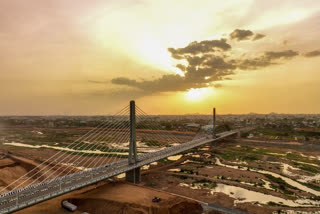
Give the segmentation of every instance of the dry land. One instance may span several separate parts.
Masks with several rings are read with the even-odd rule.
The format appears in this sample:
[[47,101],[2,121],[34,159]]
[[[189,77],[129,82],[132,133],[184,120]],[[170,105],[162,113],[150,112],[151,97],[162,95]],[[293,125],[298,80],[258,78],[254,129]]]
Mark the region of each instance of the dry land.
[[[189,151],[177,156],[162,160],[144,167],[142,173],[142,181],[138,186],[124,183],[122,178],[113,178],[113,182],[102,182],[39,204],[17,213],[68,213],[60,207],[61,200],[66,199],[78,205],[79,212],[100,213],[189,213],[201,213],[200,203],[190,200],[194,199],[200,202],[217,205],[250,213],[293,213],[299,211],[303,211],[307,213],[319,213],[320,179],[320,144],[295,141],[238,138],[240,139],[229,139]],[[35,129],[31,127],[15,127],[15,129],[2,130],[0,136],[1,153],[0,158],[0,186],[4,187],[34,168],[60,150],[49,148],[30,148],[7,143],[15,142],[33,146],[38,145],[44,145],[65,147],[78,137],[84,134],[90,128],[64,129]],[[125,157],[121,156],[107,157],[100,155],[94,156],[76,152],[63,161],[67,164],[80,156],[84,161],[82,167],[92,167],[90,159],[94,157],[101,163],[108,163]],[[145,142],[140,151],[171,145],[160,138],[150,138],[151,134],[146,130],[140,130],[140,140]],[[173,132],[177,142],[183,142],[193,137],[194,133],[187,133]],[[59,165],[61,174],[69,170],[79,171],[75,166]],[[160,203],[150,202],[154,196],[162,198]],[[53,162],[41,167],[48,166],[53,171],[56,167]],[[24,185],[32,183],[32,179],[27,181]],[[41,179],[47,179],[43,174]]]

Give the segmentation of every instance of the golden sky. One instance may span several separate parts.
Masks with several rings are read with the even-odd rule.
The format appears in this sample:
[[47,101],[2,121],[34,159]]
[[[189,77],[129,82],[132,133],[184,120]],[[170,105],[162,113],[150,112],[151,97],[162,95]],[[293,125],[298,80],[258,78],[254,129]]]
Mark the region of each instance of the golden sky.
[[111,114],[127,105],[130,99],[135,99],[138,105],[148,113],[159,114],[210,113],[215,105],[219,114],[257,113],[320,113],[320,2],[312,0],[271,0],[267,1],[239,0],[216,1],[212,0],[163,0],[159,1],[145,0],[89,0],[0,0],[0,115],[45,115],[50,114],[81,115]]

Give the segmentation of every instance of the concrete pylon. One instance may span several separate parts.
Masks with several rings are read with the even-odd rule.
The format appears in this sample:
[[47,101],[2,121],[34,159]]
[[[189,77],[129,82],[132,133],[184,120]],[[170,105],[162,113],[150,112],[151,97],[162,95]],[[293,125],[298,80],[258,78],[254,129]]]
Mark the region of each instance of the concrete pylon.
[[128,163],[131,164],[133,164],[137,162],[137,157],[136,140],[136,125],[135,108],[135,101],[131,100],[133,101],[130,101],[130,135],[129,152]]
[[216,128],[215,130],[216,122],[216,110],[217,109],[213,108],[213,127],[212,136],[214,140],[216,137]]
[[237,133],[237,138],[241,138],[241,132],[240,129]]
[[[136,124],[135,105],[135,101],[131,100],[133,101],[130,101],[130,135],[129,150],[128,161],[129,165],[133,165],[137,163],[137,157],[136,138]],[[141,179],[140,167],[138,167],[126,172],[126,181],[129,182],[134,183],[138,183],[142,180]]]

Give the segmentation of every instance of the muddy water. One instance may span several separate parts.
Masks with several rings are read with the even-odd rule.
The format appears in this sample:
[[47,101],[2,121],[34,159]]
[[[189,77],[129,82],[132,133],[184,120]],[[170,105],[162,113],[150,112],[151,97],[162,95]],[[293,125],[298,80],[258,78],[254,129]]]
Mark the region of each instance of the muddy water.
[[2,143],[5,145],[15,146],[20,147],[33,148],[35,149],[46,148],[58,150],[73,152],[78,152],[90,154],[111,154],[122,155],[126,155],[129,153],[111,152],[103,152],[99,150],[77,150],[65,147],[54,146],[44,145],[34,145],[19,143],[11,142],[13,143]]
[[183,155],[176,155],[174,156],[170,156],[166,159],[173,161],[179,160],[182,156]]
[[265,184],[264,183],[263,187],[270,190],[273,190],[273,188],[271,188],[271,183],[269,181],[262,179],[261,179]]
[[118,178],[124,178],[126,175],[127,174],[123,173],[116,176]]
[[301,169],[297,168],[296,168],[284,163],[282,163],[282,173],[289,176],[295,176],[300,178],[296,180],[300,181],[298,182],[306,183],[315,181],[316,183],[320,183],[320,174],[315,174],[317,175],[311,176],[301,175],[295,174],[289,171],[289,169],[295,170],[298,171]]
[[300,180],[299,178],[298,181],[305,183],[309,182],[316,181],[316,183],[320,183],[320,174],[317,174],[313,176],[302,176]]
[[154,165],[154,166],[158,165],[158,162],[153,162],[151,163],[150,164],[150,165]]
[[178,168],[173,168],[175,169],[170,169],[167,171],[172,172],[180,172],[182,170]]
[[284,163],[282,163],[282,168],[281,166],[282,170],[282,173],[286,175],[292,176],[296,176],[297,175],[289,171],[290,169],[298,171],[301,169],[293,167],[291,165]]
[[150,165],[145,165],[140,168],[143,170],[148,170],[150,167]]
[[[251,169],[250,167],[250,171],[254,171],[259,173],[268,174],[278,178],[280,178],[287,182],[289,184],[297,188],[306,192],[308,192],[318,196],[319,194],[320,196],[320,192],[307,187],[289,178],[283,176],[276,173],[271,172],[269,171],[263,170]],[[228,167],[229,168],[238,169],[238,166],[233,166],[224,164],[223,165],[217,157],[216,160],[216,164],[220,166]],[[242,167],[238,170],[247,170],[247,167]]]
[[234,201],[235,204],[240,203],[250,202],[250,203],[254,202],[258,202],[262,204],[267,204],[268,202],[272,202],[285,205],[292,207],[312,207],[319,206],[320,202],[306,199],[300,199],[293,201],[294,200],[289,200],[274,196],[265,194],[258,192],[253,191],[243,188],[230,185],[222,184],[217,184],[217,187],[210,189],[206,188],[201,185],[192,185],[184,183],[180,183],[179,186],[183,187],[187,187],[193,189],[207,189],[209,190],[211,195],[213,195],[218,192],[223,193],[237,200]]
[[215,189],[211,189],[210,193],[213,194],[216,192],[220,192],[228,195],[236,199],[235,203],[254,202],[258,202],[264,204],[266,204],[271,201],[276,203],[285,205],[293,207],[297,207],[304,206],[308,207],[319,206],[320,202],[311,200],[304,199],[300,199],[293,201],[270,195],[268,195],[258,192],[252,191],[239,187],[229,185],[221,184],[217,184],[217,186]]

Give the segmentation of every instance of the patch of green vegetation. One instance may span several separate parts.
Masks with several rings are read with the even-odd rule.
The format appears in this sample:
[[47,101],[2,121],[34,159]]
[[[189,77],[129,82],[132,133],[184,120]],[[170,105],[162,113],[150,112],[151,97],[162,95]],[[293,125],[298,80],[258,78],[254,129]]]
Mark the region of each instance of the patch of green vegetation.
[[243,146],[241,147],[236,147],[231,149],[237,151],[241,152],[250,153],[251,153],[263,155],[273,155],[271,154],[269,153],[277,153],[281,154],[282,153],[281,151],[273,150],[262,148],[258,148],[258,149],[247,146]]
[[282,178],[278,178],[273,176],[269,174],[264,174],[265,178],[266,177],[271,181],[280,185],[290,185],[286,183]]
[[182,175],[173,174],[169,176],[171,176],[176,177],[180,179],[185,180],[189,178],[188,176]]
[[175,161],[169,160],[166,158],[165,158],[163,159],[158,160],[158,162],[163,163],[171,163]]
[[148,146],[161,146],[161,143],[155,140],[144,140],[143,138],[142,142],[146,144]]
[[298,181],[296,181],[302,185],[307,186],[307,187],[317,191],[320,191],[320,187],[318,186],[316,186],[310,183],[303,183]]
[[[128,152],[128,150],[118,149],[110,148],[106,145],[102,145],[104,144],[98,146],[91,144],[89,144],[84,142],[80,142],[75,145],[70,147],[71,149],[78,150],[86,150],[93,151],[98,150],[102,152],[115,152],[115,150],[118,152],[124,152],[122,153]],[[68,145],[60,145],[63,147],[68,147]]]
[[310,163],[316,164],[320,165],[320,161],[316,160],[317,159],[311,160],[309,158],[301,156],[300,154],[292,153],[287,153],[286,156],[287,159],[295,161]]
[[260,160],[260,158],[256,155],[252,154],[248,154],[250,155],[247,155],[243,157],[242,158],[243,161],[253,161]]
[[273,136],[293,137],[296,136],[314,137],[318,137],[320,136],[320,132],[318,132],[310,130],[295,130],[294,128],[290,127],[285,127],[279,128],[279,127],[277,128],[266,128],[258,129],[257,128],[256,133],[260,133],[264,135]]
[[192,186],[195,186],[196,184],[200,184],[204,187],[210,189],[214,189],[216,186],[217,188],[217,186],[216,182],[211,181],[206,179],[203,179],[195,181],[192,183]]
[[249,132],[241,132],[240,134],[241,138],[247,138],[249,136]]
[[281,178],[278,178],[268,174],[264,174],[264,176],[268,178],[271,181],[278,184],[278,186],[276,186],[273,184],[271,184],[271,188],[275,189],[279,189],[280,190],[285,194],[289,195],[293,195],[295,193],[287,189],[289,188],[293,189],[297,189],[297,188],[290,185],[285,181]]
[[306,164],[299,164],[298,167],[303,170],[309,172],[314,173],[312,174],[316,174],[320,173],[320,169],[317,167]]
[[270,201],[266,204],[270,206],[277,206],[288,207],[288,206],[283,204],[277,203]]
[[222,152],[215,150],[211,151],[215,154],[217,154],[222,158],[226,160],[233,161],[235,160],[240,161],[253,161],[260,160],[262,157],[260,155],[256,154],[248,154],[248,152],[242,151],[228,151]]
[[102,156],[103,158],[103,156],[110,157],[126,158],[128,158],[128,155],[116,154],[109,154],[111,153],[105,154],[97,154],[93,153],[77,152],[65,151],[61,150],[57,150],[57,151],[61,151],[69,154],[74,154],[83,156],[92,157]]
[[181,173],[190,174],[194,174],[192,169],[181,169],[180,171]]
[[25,132],[21,133],[22,137],[26,143],[33,144],[38,144],[49,143],[47,144],[54,143],[68,142],[70,143],[74,141],[70,139],[68,139],[74,135],[71,134],[66,132],[62,132],[46,131],[43,135],[39,135],[31,132]]
[[216,163],[210,160],[208,161],[203,161],[201,166],[197,167],[199,168],[203,168],[205,165],[212,165]]

